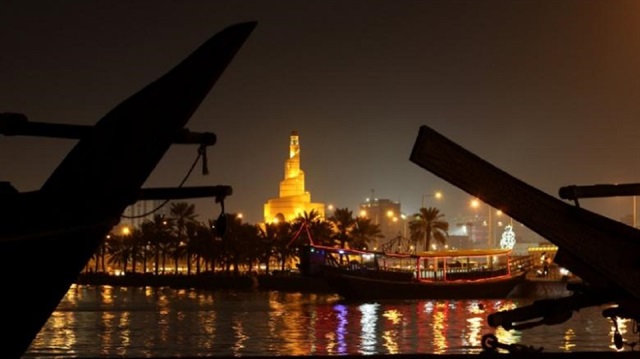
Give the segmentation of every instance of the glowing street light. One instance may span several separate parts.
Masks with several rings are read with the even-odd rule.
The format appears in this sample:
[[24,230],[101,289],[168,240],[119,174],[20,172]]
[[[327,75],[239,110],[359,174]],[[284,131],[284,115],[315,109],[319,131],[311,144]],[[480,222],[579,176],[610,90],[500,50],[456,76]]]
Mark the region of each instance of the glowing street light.
[[473,198],[470,203],[470,206],[475,209],[479,208],[480,204],[480,202],[477,198]]
[[[501,210],[496,210],[496,214],[499,218],[500,217],[505,213]],[[513,218],[509,216],[509,225],[513,227]],[[499,225],[502,226],[502,225],[503,224]]]
[[406,214],[402,212],[400,216],[403,224],[403,237],[406,238],[407,236],[408,218]]
[[437,191],[432,194],[423,194],[422,197],[422,204],[421,208],[426,208],[425,205],[426,201],[425,200],[426,197],[434,197],[434,198],[439,200],[440,199],[443,197],[442,193],[439,191]]

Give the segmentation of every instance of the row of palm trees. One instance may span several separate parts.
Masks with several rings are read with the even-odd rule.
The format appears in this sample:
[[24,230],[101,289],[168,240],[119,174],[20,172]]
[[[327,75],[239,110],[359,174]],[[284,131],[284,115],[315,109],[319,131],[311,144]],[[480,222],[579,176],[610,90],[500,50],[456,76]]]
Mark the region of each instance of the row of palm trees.
[[[271,264],[283,270],[297,257],[301,247],[311,242],[320,245],[367,249],[376,240],[383,237],[379,225],[372,223],[369,218],[355,216],[348,208],[337,208],[326,221],[317,211],[304,212],[293,221],[262,224],[243,223],[240,217],[234,214],[225,214],[224,234],[219,232],[220,223],[214,220],[198,221],[194,205],[183,202],[170,203],[169,216],[154,215],[152,220],[146,220],[137,228],[133,228],[127,233],[114,233],[108,236],[87,266],[87,271],[107,272],[109,267],[116,267],[130,273],[178,274],[182,265],[186,267],[186,274],[198,274],[205,271],[212,272],[218,270],[238,274],[242,268],[250,272],[261,266],[269,273]],[[421,208],[409,223],[410,236],[409,240],[417,245],[424,242],[425,250],[429,250],[432,239],[445,245],[448,234],[448,224],[437,208]]]

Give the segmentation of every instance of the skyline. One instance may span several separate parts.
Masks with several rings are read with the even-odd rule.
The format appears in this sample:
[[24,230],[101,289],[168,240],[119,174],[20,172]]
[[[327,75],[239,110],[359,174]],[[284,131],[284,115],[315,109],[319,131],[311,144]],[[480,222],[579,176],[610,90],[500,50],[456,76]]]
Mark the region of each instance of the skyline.
[[[224,204],[228,212],[242,212],[247,222],[261,222],[264,201],[276,197],[288,148],[288,136],[293,129],[300,134],[301,164],[312,200],[355,211],[370,195],[401,202],[403,213],[416,213],[425,195],[440,191],[445,195],[439,207],[449,220],[473,198],[408,161],[420,125],[430,126],[505,171],[556,197],[561,185],[640,182],[640,26],[640,1],[400,1],[327,1],[293,2],[227,1],[203,2],[137,1],[128,3],[59,1],[54,4],[37,1],[11,2],[0,5],[0,75],[0,111],[25,113],[31,121],[92,125],[121,101],[164,73],[218,30],[238,22],[257,20],[258,26],[188,124],[189,130],[215,132],[219,142],[208,150],[209,176],[202,176],[197,168],[185,185],[231,185],[234,191]],[[0,140],[1,181],[9,181],[20,191],[37,190],[76,142],[68,140],[2,136]],[[173,145],[145,186],[175,186],[180,182],[196,156],[196,147]],[[581,200],[582,206],[617,220],[631,213],[631,198]],[[209,199],[193,201],[202,220],[217,217],[220,208]]]

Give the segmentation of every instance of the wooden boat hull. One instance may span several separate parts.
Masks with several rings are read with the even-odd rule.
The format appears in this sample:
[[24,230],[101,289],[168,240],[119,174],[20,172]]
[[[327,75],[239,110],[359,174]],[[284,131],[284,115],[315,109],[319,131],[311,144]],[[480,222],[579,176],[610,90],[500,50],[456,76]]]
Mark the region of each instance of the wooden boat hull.
[[496,299],[507,298],[512,291],[525,280],[524,275],[473,281],[430,282],[408,281],[397,281],[352,274],[338,270],[325,270],[321,273],[330,287],[338,294],[348,300],[392,300],[415,299]]

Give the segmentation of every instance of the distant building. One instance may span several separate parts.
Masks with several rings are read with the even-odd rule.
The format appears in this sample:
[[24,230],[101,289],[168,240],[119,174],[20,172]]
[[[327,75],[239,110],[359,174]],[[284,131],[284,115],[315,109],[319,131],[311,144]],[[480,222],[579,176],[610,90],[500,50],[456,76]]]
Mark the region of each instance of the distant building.
[[304,172],[300,167],[300,149],[299,136],[296,131],[292,131],[290,136],[289,157],[285,160],[284,173],[284,179],[280,181],[279,190],[279,197],[269,199],[264,205],[264,219],[265,223],[271,223],[277,221],[291,221],[305,212],[309,213],[314,209],[323,219],[325,215],[325,203],[311,203],[311,193],[305,190],[305,177]]
[[378,225],[384,238],[380,238],[375,245],[378,249],[383,244],[399,236],[408,237],[407,219],[401,214],[401,206],[399,202],[383,199],[372,198],[366,200],[366,202],[360,204],[360,211],[359,216],[365,217],[370,219],[372,223]]

